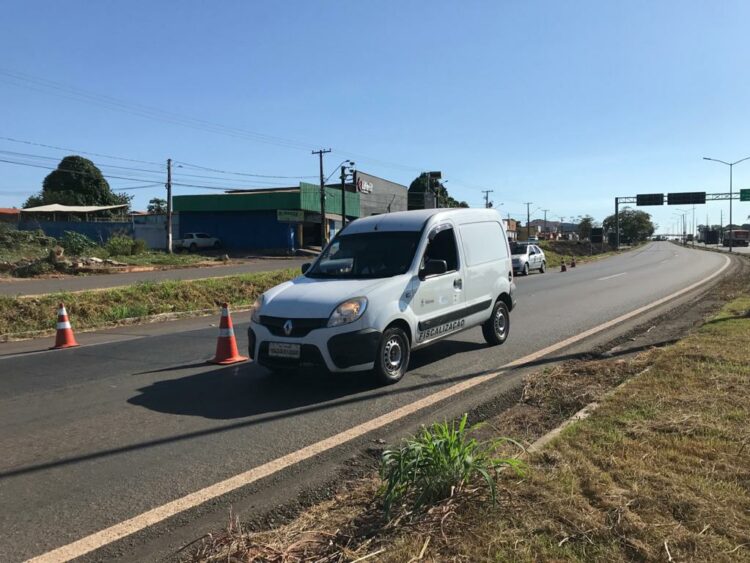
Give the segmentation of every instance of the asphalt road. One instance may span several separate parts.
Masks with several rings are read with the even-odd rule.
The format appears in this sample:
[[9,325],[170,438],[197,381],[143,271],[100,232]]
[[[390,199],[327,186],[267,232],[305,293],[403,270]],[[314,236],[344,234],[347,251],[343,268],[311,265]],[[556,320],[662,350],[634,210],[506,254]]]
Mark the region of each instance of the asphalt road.
[[[49,343],[0,345],[0,525],[0,561],[13,561],[39,554],[82,537],[420,399],[455,382],[465,380],[664,297],[717,271],[726,261],[721,254],[681,248],[670,243],[653,243],[641,249],[561,273],[534,274],[517,280],[519,304],[512,314],[512,332],[505,346],[487,348],[478,329],[472,329],[413,355],[409,374],[397,385],[379,389],[361,377],[333,377],[315,374],[289,379],[274,376],[252,363],[223,367],[207,365],[215,346],[216,328],[206,326],[207,319],[79,336],[83,347],[63,351],[11,354],[42,348]],[[246,348],[244,315],[235,318],[241,350]],[[478,388],[468,392],[478,404],[491,389]],[[227,504],[215,501],[206,510],[226,515]]]
[[312,258],[295,258],[261,259],[253,260],[233,265],[223,266],[197,267],[116,274],[105,274],[69,277],[54,279],[0,279],[0,295],[18,296],[43,294],[55,292],[69,292],[125,286],[141,281],[182,280],[191,280],[300,267],[303,263],[312,261]]

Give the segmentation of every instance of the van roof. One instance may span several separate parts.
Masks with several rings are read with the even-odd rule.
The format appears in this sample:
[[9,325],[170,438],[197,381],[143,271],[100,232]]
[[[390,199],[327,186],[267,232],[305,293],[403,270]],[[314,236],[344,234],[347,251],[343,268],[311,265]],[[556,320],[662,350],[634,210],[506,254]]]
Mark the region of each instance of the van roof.
[[502,221],[499,212],[493,209],[441,208],[397,212],[375,215],[355,220],[346,227],[346,234],[352,234],[379,231],[420,231],[428,222],[434,218],[434,222],[438,222],[442,219],[450,219],[459,224],[481,221]]

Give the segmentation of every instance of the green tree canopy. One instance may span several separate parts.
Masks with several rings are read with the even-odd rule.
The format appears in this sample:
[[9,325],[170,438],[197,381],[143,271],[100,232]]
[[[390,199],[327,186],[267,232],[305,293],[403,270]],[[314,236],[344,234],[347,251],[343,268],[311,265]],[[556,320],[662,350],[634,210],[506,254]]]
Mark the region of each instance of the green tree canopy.
[[580,221],[578,227],[578,233],[581,239],[586,239],[590,238],[591,229],[597,225],[594,218],[589,215],[585,215]]
[[165,199],[157,198],[152,198],[149,202],[147,208],[147,212],[151,214],[155,214],[162,215],[167,213],[167,202]]
[[[646,240],[653,235],[657,227],[651,220],[651,215],[641,210],[635,210],[629,207],[625,207],[619,213],[620,241],[626,243],[641,242]],[[607,217],[603,222],[603,226],[606,231],[615,231],[616,218],[614,214]]]
[[464,201],[459,201],[450,196],[444,184],[439,179],[431,177],[429,179],[430,184],[428,188],[426,173],[421,173],[410,185],[408,192],[408,209],[424,209],[424,194],[429,191],[435,193],[437,196],[438,207],[445,208],[453,208],[460,207],[467,208],[470,206]]
[[91,160],[78,156],[66,156],[59,164],[57,168],[44,179],[42,191],[38,194],[30,197],[24,204],[25,208],[56,203],[64,205],[96,206],[125,205],[129,206],[133,197],[126,194],[114,193],[101,172]]

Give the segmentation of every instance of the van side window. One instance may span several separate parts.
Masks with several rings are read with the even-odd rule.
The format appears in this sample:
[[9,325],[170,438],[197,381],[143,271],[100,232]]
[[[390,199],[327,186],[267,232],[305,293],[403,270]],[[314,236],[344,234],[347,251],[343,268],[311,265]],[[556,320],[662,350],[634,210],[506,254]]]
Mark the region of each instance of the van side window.
[[452,228],[446,228],[438,233],[429,243],[425,251],[424,258],[422,263],[423,265],[429,260],[445,260],[447,265],[447,272],[458,270],[458,257],[455,236]]

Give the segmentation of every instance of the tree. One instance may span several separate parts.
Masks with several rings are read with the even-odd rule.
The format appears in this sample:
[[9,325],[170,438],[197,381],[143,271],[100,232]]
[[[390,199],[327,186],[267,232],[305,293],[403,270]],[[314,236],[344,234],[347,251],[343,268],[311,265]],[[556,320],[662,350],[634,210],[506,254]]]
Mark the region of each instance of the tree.
[[164,215],[167,211],[167,201],[164,199],[158,198],[154,198],[149,201],[147,212],[151,214]]
[[108,183],[100,171],[91,160],[78,156],[66,156],[59,164],[57,168],[44,179],[42,192],[32,196],[24,204],[25,208],[56,203],[65,205],[90,206],[130,205],[132,196],[112,192]]
[[438,178],[429,177],[429,187],[427,184],[427,175],[422,172],[411,184],[408,190],[408,209],[423,209],[425,206],[425,199],[424,195],[426,192],[435,193],[437,196],[437,206],[443,208],[454,208],[458,207],[469,208],[468,202],[462,201],[458,201],[449,195],[445,186]]
[[[646,240],[653,235],[657,227],[651,220],[650,214],[640,210],[635,210],[629,207],[625,207],[619,213],[620,241],[627,243],[641,242]],[[603,228],[607,231],[615,231],[616,218],[614,214],[607,217],[603,222]]]
[[591,229],[595,226],[595,222],[593,218],[589,215],[585,215],[582,219],[581,217],[578,227],[578,233],[581,239],[589,239],[590,237]]

